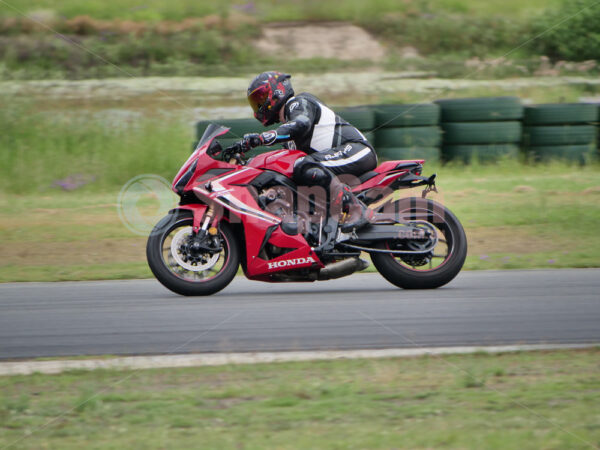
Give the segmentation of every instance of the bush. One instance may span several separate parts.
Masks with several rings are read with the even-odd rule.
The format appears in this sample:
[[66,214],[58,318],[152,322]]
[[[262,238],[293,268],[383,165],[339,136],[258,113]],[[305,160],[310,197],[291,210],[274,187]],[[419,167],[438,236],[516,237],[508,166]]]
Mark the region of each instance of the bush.
[[[95,34],[67,35],[68,39],[76,44],[52,37],[50,40],[45,33],[0,36],[0,59],[5,67],[6,74],[13,78],[18,78],[20,72],[25,72],[25,78],[49,78],[54,77],[75,79],[99,76],[123,76],[123,70],[136,76],[143,76],[156,74],[169,75],[180,75],[180,67],[186,67],[185,75],[198,75],[213,71],[215,67],[236,67],[248,63],[257,53],[251,45],[250,38],[258,33],[258,29],[254,27],[242,27],[238,29],[211,29],[198,27],[176,33],[162,34],[151,31],[136,33],[121,34],[110,32]],[[113,65],[106,65],[108,60]],[[173,70],[165,70],[172,66]]]
[[562,59],[573,61],[600,59],[600,3],[594,0],[565,0],[559,9],[549,11],[538,19],[534,25],[534,35],[544,34],[536,41],[538,50],[555,60]]

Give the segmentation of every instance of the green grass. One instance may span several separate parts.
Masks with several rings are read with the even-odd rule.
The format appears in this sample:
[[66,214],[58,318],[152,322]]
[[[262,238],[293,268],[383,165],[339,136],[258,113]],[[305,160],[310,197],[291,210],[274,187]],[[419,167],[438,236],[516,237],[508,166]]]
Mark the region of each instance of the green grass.
[[330,361],[134,371],[74,371],[56,375],[0,377],[0,447],[17,441],[14,448],[191,448],[453,448],[524,449],[557,448],[581,449],[600,444],[597,404],[600,400],[600,381],[597,375],[598,349],[582,351],[529,352],[499,355],[475,355],[373,360]]
[[[292,0],[259,0],[251,2],[229,0],[222,2],[203,0],[191,2],[184,0],[175,0],[168,2],[157,0],[125,0],[121,1],[109,0],[90,0],[83,2],[76,0],[14,0],[9,3],[21,11],[28,13],[42,10],[53,11],[58,15],[70,18],[80,15],[87,15],[100,19],[125,19],[145,21],[172,20],[181,20],[191,17],[201,17],[212,14],[226,14],[232,11],[245,12],[258,17],[265,21],[312,20],[352,20],[357,21],[376,17],[380,18],[391,13],[412,13],[422,11],[429,11],[444,14],[453,13],[472,14],[484,16],[491,15],[526,16],[557,4],[560,0],[535,0],[524,2],[513,0],[501,2],[484,2],[472,0],[434,0],[422,1],[412,0],[401,2],[394,0],[374,0],[367,2],[360,0],[325,1],[311,0],[300,2]],[[16,17],[16,11],[4,5],[0,5],[0,17]]]
[[192,127],[179,121],[157,118],[145,120],[119,115],[119,111],[113,111],[114,118],[109,116],[100,121],[91,114],[82,115],[38,111],[33,107],[9,102],[10,108],[0,108],[0,168],[0,189],[8,192],[23,193],[50,189],[63,181],[75,183],[92,183],[98,188],[124,184],[133,174],[158,173],[172,177],[189,154],[194,137]]

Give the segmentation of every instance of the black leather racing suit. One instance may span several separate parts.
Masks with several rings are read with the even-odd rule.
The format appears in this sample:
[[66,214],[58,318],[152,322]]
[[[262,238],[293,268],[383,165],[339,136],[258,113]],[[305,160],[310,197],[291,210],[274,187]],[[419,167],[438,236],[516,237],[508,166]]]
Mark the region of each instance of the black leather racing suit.
[[[328,187],[331,181],[331,174],[338,175],[347,174],[359,176],[366,172],[374,169],[377,165],[377,159],[376,154],[372,146],[360,131],[337,115],[317,98],[307,93],[303,93],[289,99],[284,106],[284,123],[274,131],[264,133],[266,146],[285,142],[286,148],[294,148],[306,152],[307,156],[298,160],[294,168],[294,177],[297,182],[304,185],[320,184]],[[315,168],[326,169],[314,171]],[[320,173],[325,173],[324,178]]]

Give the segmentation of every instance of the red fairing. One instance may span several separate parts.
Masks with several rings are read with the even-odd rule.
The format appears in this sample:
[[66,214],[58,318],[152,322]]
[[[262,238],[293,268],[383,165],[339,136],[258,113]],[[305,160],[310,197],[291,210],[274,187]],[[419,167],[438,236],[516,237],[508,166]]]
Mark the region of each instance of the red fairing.
[[385,173],[391,171],[400,164],[405,163],[416,163],[421,164],[421,165],[425,163],[425,160],[396,160],[392,161],[387,161],[383,163],[373,170],[376,172],[381,173]]
[[249,161],[248,166],[260,169],[266,169],[278,172],[289,177],[292,176],[295,162],[300,158],[306,156],[304,152],[297,150],[280,150],[257,155]]
[[380,188],[385,187],[389,185],[395,180],[404,175],[409,171],[406,170],[396,171],[398,172],[388,173],[383,173],[374,177],[359,185],[352,188],[352,192],[358,192],[377,187]]
[[370,179],[359,185],[351,187],[353,192],[360,192],[374,188],[382,188],[388,186],[400,177],[404,176],[409,171],[406,169],[399,170],[395,169],[399,164],[408,163],[413,163],[424,164],[425,160],[396,160],[394,161],[386,161],[373,170],[380,174]]
[[294,248],[294,250],[276,258],[269,260],[264,259],[259,256],[261,247],[269,227],[259,226],[262,224],[244,221],[247,251],[246,272],[246,276],[252,279],[264,275],[293,269],[310,268],[322,268],[324,266],[318,257],[312,250],[302,235],[298,235],[292,236],[284,233],[279,226],[273,232],[267,242],[272,245],[285,248]]
[[[226,209],[230,212],[229,217],[230,223],[241,223],[244,231],[244,239],[246,246],[246,276],[252,279],[267,274],[309,267],[320,268],[324,266],[302,235],[288,235],[280,229],[281,218],[262,210],[256,202],[255,197],[247,183],[263,172],[255,168],[245,167],[237,171],[213,179],[208,183],[196,183],[193,189],[198,198],[205,202],[222,211]],[[295,249],[279,257],[268,261],[261,256],[261,248],[268,243],[278,247]],[[274,227],[269,238],[265,241],[269,229]]]
[[[192,182],[198,174],[204,173],[213,168],[229,168],[234,169],[238,166],[214,159],[207,155],[207,150],[213,140],[211,140],[195,150],[186,161],[175,177],[172,183],[172,190],[177,193],[175,186],[196,160],[202,161],[202,164],[197,165],[194,175],[187,184],[186,190],[189,190]],[[222,132],[218,133],[215,137],[217,137],[227,133],[228,129],[224,128]]]

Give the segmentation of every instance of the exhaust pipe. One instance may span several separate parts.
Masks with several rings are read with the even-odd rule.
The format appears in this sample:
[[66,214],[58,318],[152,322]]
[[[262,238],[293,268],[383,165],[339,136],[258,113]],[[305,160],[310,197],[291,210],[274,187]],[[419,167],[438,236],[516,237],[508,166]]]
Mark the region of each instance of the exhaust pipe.
[[368,262],[357,257],[354,257],[329,264],[320,270],[317,280],[326,280],[335,279],[347,276],[357,271],[365,270],[369,266]]

